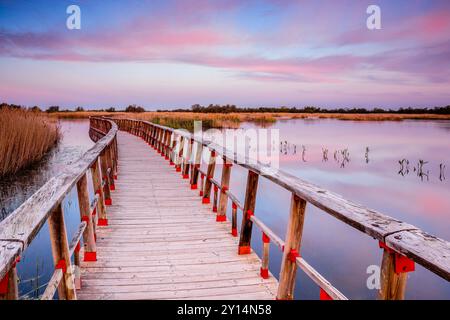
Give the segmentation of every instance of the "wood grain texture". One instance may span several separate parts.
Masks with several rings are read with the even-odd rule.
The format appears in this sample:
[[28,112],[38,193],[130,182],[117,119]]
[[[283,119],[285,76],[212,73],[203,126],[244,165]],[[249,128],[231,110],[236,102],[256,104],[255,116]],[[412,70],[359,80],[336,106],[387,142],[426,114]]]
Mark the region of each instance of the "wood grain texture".
[[259,274],[261,261],[255,253],[243,256],[237,254],[238,241],[230,233],[230,223],[217,223],[210,205],[202,205],[197,189],[192,191],[189,186],[167,161],[152,149],[142,140],[127,133],[120,132],[118,137],[119,167],[120,176],[116,182],[117,190],[113,193],[114,202],[108,209],[109,226],[97,229],[97,262],[81,262],[82,272],[82,287],[78,294],[78,299],[256,299],[275,299],[277,280],[272,276],[267,279],[262,279]]

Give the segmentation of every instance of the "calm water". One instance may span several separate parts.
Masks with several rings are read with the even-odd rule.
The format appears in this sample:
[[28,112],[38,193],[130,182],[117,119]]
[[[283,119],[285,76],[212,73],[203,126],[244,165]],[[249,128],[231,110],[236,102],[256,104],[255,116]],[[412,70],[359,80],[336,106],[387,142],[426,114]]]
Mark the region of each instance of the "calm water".
[[[60,120],[60,127],[62,134],[62,139],[57,147],[48,154],[44,159],[34,166],[15,175],[0,180],[0,209],[2,213],[0,220],[6,215],[12,212],[32,195],[50,179],[60,173],[66,167],[82,156],[93,144],[89,137],[89,121],[72,121]],[[21,262],[17,265],[20,282],[19,287],[21,298],[35,298],[37,294],[42,294],[45,289],[45,285],[49,280],[53,272],[53,266],[50,242],[47,223],[45,224],[31,245],[21,257]],[[76,190],[73,190],[64,200],[63,204],[69,240],[76,230],[80,219]]]
[[[415,225],[430,233],[450,240],[450,122],[405,121],[401,122],[358,122],[331,120],[281,120],[271,127],[280,129],[280,138],[283,142],[280,158],[281,169],[342,195],[354,201]],[[352,299],[372,299],[376,297],[376,290],[369,290],[365,284],[368,276],[366,272],[368,265],[379,265],[382,253],[376,241],[308,204],[301,252],[303,257],[347,296]],[[6,181],[0,181],[0,207],[10,213],[30,196],[51,177],[59,173],[66,166],[83,154],[93,144],[88,137],[88,121],[60,121],[64,137],[58,148],[41,164]],[[45,226],[24,255],[18,266],[21,280],[20,292],[31,297],[36,293],[35,288],[47,282],[53,270],[48,232],[49,227]],[[259,184],[256,214],[280,236],[284,238],[290,202],[290,194],[262,177]],[[417,265],[416,272],[410,273],[407,289],[407,299],[429,298],[450,299],[450,284]],[[75,190],[63,203],[70,238],[80,222]],[[295,297],[302,299],[318,299],[319,289],[299,270]],[[242,201],[244,196],[246,171],[234,165],[232,172],[231,189]],[[277,276],[279,272],[281,254],[278,248],[271,246],[270,271]],[[253,248],[259,253],[261,249],[261,233],[255,226],[252,241]],[[420,175],[418,165],[419,160],[425,160]],[[442,163],[449,167],[442,172],[438,166]],[[221,170],[216,170],[215,179],[220,179]],[[243,128],[256,128],[251,124],[244,124]],[[324,155],[324,149],[328,149],[328,161]],[[401,159],[406,159],[403,163],[403,172],[399,163]],[[406,160],[409,160],[409,174],[406,168]],[[28,280],[34,278],[39,275],[38,282]]]
[[[450,239],[450,121],[358,122],[320,119],[322,120],[292,120],[278,121],[272,128],[280,129],[280,139],[283,143],[280,155],[280,168],[303,179],[342,195],[351,200],[417,226],[427,232],[448,240]],[[382,253],[377,241],[357,231],[311,205],[308,205],[301,251],[303,257],[349,298],[363,299],[376,297],[376,290],[369,290],[366,285],[368,265],[380,265]],[[259,183],[257,204],[255,213],[280,236],[284,238],[289,210],[290,194],[264,178]],[[416,272],[410,273],[407,288],[407,299],[431,298],[450,299],[450,284],[416,264]],[[299,270],[295,296],[303,299],[316,299],[319,294],[319,288]],[[234,165],[232,177],[231,188],[243,200],[245,171]],[[280,261],[280,251],[272,245],[270,268],[275,275],[279,275]],[[261,247],[261,235],[259,230],[254,230],[252,244],[260,253]],[[418,164],[418,160],[424,160],[421,171]],[[255,128],[254,124],[245,124],[245,128]],[[328,161],[324,155],[324,149],[328,149]],[[406,160],[409,160],[409,173],[406,168]],[[402,173],[400,162],[404,158]],[[440,164],[448,166],[442,171]],[[220,179],[220,169],[215,176]]]

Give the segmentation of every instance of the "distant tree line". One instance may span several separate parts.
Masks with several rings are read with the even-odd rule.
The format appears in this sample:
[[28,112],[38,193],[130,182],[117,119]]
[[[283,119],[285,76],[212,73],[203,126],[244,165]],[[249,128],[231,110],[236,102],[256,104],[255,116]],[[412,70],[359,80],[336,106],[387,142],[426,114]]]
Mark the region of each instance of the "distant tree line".
[[86,112],[84,111],[91,112],[124,112],[141,113],[147,111],[143,107],[135,105],[136,104],[130,105],[123,110],[118,110],[114,107],[103,109],[85,109],[80,106],[75,108],[75,110],[62,109],[58,106],[51,106],[44,110],[36,106],[30,108],[23,106],[14,104],[0,103],[0,111],[2,108],[17,109],[28,109],[37,112],[42,112],[44,111],[48,113],[65,112]]
[[169,111],[176,112],[186,112],[209,113],[243,113],[241,112],[249,113],[332,113],[355,114],[383,113],[387,114],[391,113],[404,114],[450,114],[450,105],[444,107],[424,108],[415,108],[409,107],[396,109],[398,110],[391,109],[375,108],[371,109],[361,108],[343,108],[327,109],[311,106],[301,107],[303,108],[280,106],[282,107],[266,107],[252,108],[238,107],[235,105],[216,105],[211,104],[207,106],[202,106],[199,104],[191,105],[191,109],[159,110],[159,112],[165,112]]
[[[262,107],[254,108],[240,107],[228,104],[226,105],[211,104],[207,106],[203,106],[199,104],[193,104],[190,109],[179,108],[170,110],[166,109],[158,109],[157,112],[185,112],[208,113],[295,113],[330,113],[353,114],[368,114],[372,113],[391,114],[437,114],[446,115],[450,114],[450,105],[442,107],[425,108],[415,107],[410,107],[395,109],[391,109],[375,108],[371,109],[361,108],[342,108],[328,109],[311,106],[301,107],[303,108],[280,106],[282,107]],[[141,113],[146,111],[143,107],[133,104],[125,108],[125,110],[119,110],[114,107],[103,109],[98,109],[86,110],[82,107],[78,107],[73,111],[80,112],[86,111],[93,112],[120,112]],[[0,103],[0,109],[7,107],[10,108],[16,108],[29,109],[36,112],[43,111],[37,106],[29,108],[14,104]],[[61,112],[72,112],[72,110],[62,109],[58,106],[51,106],[44,110],[48,113]]]

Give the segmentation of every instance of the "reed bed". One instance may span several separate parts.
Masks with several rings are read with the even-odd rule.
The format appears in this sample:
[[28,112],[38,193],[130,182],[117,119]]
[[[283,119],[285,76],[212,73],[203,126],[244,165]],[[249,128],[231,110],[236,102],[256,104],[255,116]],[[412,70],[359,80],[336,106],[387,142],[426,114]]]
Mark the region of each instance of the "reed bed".
[[74,119],[87,118],[91,116],[106,116],[114,118],[129,118],[148,121],[174,128],[182,128],[193,132],[194,120],[201,120],[204,129],[213,128],[238,128],[242,122],[252,122],[262,126],[270,126],[280,119],[332,119],[356,121],[387,121],[416,120],[450,120],[450,115],[426,114],[406,114],[384,113],[352,114],[354,113],[306,113],[266,112],[236,113],[206,113],[184,112],[144,112],[140,113],[120,112],[103,112],[86,111],[82,112],[62,112],[52,113],[51,116],[59,118],[69,118]]
[[35,112],[19,109],[2,108],[0,111],[0,176],[4,176],[9,174],[13,174],[25,167],[41,159],[52,147],[56,145],[60,137],[60,133],[59,128],[55,119],[51,119],[39,112]]

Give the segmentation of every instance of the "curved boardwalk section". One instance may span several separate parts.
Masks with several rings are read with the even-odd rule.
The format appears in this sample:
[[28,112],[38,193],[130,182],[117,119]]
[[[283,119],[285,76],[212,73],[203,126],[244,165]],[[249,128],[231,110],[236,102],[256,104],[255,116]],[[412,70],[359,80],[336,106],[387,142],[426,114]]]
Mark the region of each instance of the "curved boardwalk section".
[[275,299],[278,283],[272,275],[267,279],[260,278],[261,261],[256,254],[238,255],[238,239],[230,235],[230,222],[216,222],[216,216],[212,211],[210,205],[202,205],[198,192],[189,188],[189,183],[181,178],[181,174],[141,139],[128,133],[118,132],[118,151],[119,157],[118,176],[112,196],[113,202],[108,208],[108,226],[97,228],[97,262],[81,262],[82,282],[82,289],[77,292],[79,299]]

